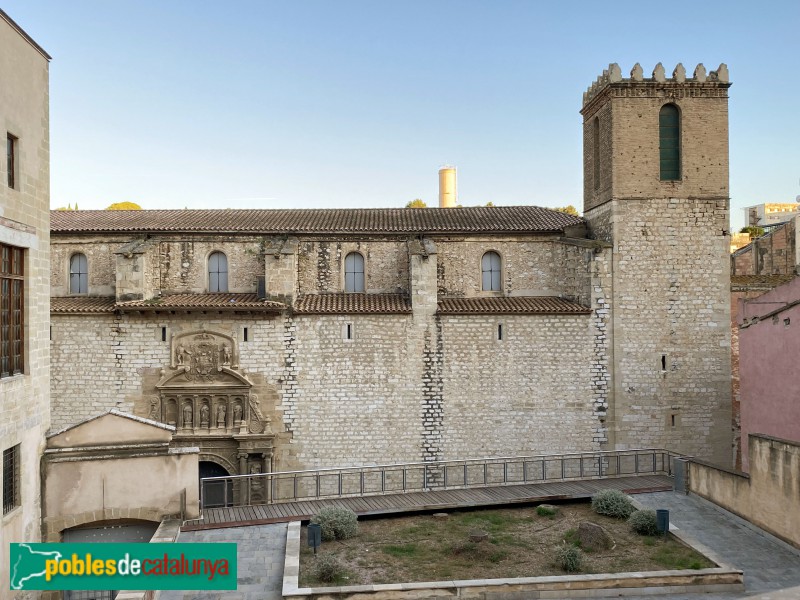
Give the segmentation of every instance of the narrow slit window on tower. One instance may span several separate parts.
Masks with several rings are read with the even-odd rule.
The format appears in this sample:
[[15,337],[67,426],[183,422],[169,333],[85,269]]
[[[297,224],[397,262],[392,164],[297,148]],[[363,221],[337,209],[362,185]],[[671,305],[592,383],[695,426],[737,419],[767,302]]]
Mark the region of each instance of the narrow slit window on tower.
[[600,134],[599,117],[595,117],[593,124],[593,186],[595,190],[599,190],[600,186]]
[[243,340],[244,342],[248,342],[249,340],[248,331],[248,327],[244,327],[243,330]]
[[661,370],[662,372],[666,372],[667,368],[667,358],[665,354],[661,354]]
[[88,293],[88,264],[86,256],[81,253],[75,253],[70,259],[70,294],[84,294]]
[[167,328],[164,326],[162,326],[161,329],[161,340],[162,342],[166,342],[167,340]]
[[343,325],[342,331],[344,340],[354,340],[354,327],[352,322],[348,322]]
[[504,337],[504,330],[503,325],[502,323],[497,325],[497,340],[499,341],[503,341]]
[[673,104],[666,104],[661,109],[659,115],[659,141],[660,163],[660,180],[665,181],[675,181],[681,179],[681,164],[680,114],[678,108]]

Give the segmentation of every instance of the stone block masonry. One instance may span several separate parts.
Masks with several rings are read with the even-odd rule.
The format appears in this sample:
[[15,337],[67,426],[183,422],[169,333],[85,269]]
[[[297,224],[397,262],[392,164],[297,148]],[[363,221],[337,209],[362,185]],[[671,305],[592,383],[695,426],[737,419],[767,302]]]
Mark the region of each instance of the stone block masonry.
[[[54,427],[60,428],[114,407],[146,416],[161,370],[170,363],[169,343],[161,341],[162,327],[168,327],[169,335],[200,328],[232,334],[239,342],[241,368],[258,384],[254,389],[264,413],[270,416],[276,435],[274,468],[280,470],[318,467],[599,449],[596,379],[593,318],[589,316],[451,316],[431,318],[429,326],[408,315],[321,315],[250,319],[243,317],[201,320],[172,316],[166,321],[155,316],[127,315],[54,315],[52,350],[55,376],[52,381]],[[497,324],[504,324],[504,340],[497,340]],[[351,324],[352,339],[345,339],[345,325]],[[243,342],[243,328],[248,327],[248,342]]]
[[[647,79],[638,63],[624,79],[619,66],[613,63],[584,95],[584,207],[592,238],[610,242],[605,280],[592,297],[596,318],[607,317],[596,323],[597,364],[603,366],[605,352],[610,385],[607,418],[609,446],[616,448],[663,447],[729,464],[731,453],[730,330],[728,143],[728,70],[724,64],[709,73],[701,63],[690,77],[679,63],[669,78],[660,62]],[[678,128],[673,127],[664,115],[676,115]]]
[[[614,335],[616,366],[616,394],[613,419],[617,447],[667,447],[691,454],[712,458],[726,465],[730,460],[730,354],[729,279],[726,255],[726,237],[705,234],[710,231],[722,231],[728,212],[715,200],[684,199],[672,198],[668,200],[627,200],[616,205],[615,234],[617,249],[614,277]],[[687,255],[685,248],[693,248],[693,254]]]

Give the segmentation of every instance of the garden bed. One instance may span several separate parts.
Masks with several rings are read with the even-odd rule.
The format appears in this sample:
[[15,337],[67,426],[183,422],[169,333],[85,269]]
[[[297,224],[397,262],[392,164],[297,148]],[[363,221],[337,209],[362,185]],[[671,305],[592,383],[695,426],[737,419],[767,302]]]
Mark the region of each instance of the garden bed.
[[[306,545],[305,530],[298,521],[288,525],[282,597],[286,600],[328,600],[346,598],[353,600],[453,600],[502,600],[532,598],[591,598],[610,594],[615,596],[744,591],[743,573],[717,560],[718,566],[698,551],[690,537],[676,530],[665,538],[634,535],[625,522],[594,514],[586,503],[561,505],[557,515],[539,514],[535,507],[450,513],[446,518],[426,515],[360,521],[360,535],[349,540],[323,543],[320,556],[338,554],[346,564],[335,583],[317,583],[309,569],[320,561]],[[611,535],[612,547],[585,552],[579,573],[564,573],[555,556],[557,548],[575,545],[577,530],[582,519],[599,524]],[[476,540],[476,529],[489,535],[480,542],[470,541],[470,532]]]
[[[306,542],[306,527],[302,527],[299,586],[361,585],[444,580],[511,578],[562,575],[566,573],[559,565],[556,556],[559,549],[565,545],[582,546],[576,537],[579,524],[587,521],[601,526],[611,538],[612,548],[582,548],[582,565],[577,573],[609,573],[710,568],[717,565],[671,536],[642,536],[633,532],[626,521],[596,514],[587,502],[558,505],[555,515],[539,515],[535,507],[453,512],[442,518],[431,515],[420,515],[359,521],[358,536],[347,540],[324,542],[318,554],[336,556],[345,569],[333,582],[320,581],[312,575],[316,559]],[[486,532],[489,538],[478,542],[470,542],[470,532]]]

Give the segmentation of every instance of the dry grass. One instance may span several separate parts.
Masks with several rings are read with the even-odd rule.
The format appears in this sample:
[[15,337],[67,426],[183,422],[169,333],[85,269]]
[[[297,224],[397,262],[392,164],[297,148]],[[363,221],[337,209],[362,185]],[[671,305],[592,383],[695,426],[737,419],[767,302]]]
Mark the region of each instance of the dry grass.
[[[527,577],[565,574],[555,562],[557,548],[566,542],[574,543],[574,532],[581,521],[591,521],[605,528],[616,543],[612,549],[584,553],[581,573],[606,573],[714,567],[713,563],[671,537],[644,537],[632,532],[626,522],[595,514],[587,503],[561,504],[557,515],[539,515],[535,507],[515,508],[452,513],[445,519],[422,515],[359,521],[359,534],[350,540],[324,543],[318,552],[337,555],[346,568],[337,580],[337,584],[348,585],[463,579]],[[301,547],[300,585],[306,587],[322,585],[310,575],[315,557],[307,546],[303,527]],[[476,543],[469,542],[469,532],[475,529],[489,532],[488,540]]]

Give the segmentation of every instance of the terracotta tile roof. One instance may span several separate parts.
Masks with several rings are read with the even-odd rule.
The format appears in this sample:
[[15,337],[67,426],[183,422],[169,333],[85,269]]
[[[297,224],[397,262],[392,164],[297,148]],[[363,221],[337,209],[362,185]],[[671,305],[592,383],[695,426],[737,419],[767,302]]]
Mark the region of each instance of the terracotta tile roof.
[[557,297],[543,297],[518,296],[514,297],[481,297],[459,298],[445,298],[438,301],[438,314],[591,314],[591,309],[571,301]]
[[796,276],[792,274],[785,275],[779,274],[777,275],[731,275],[731,291],[739,291],[749,289],[757,289],[770,290],[792,280]]
[[78,314],[114,312],[115,303],[115,297],[84,297],[50,297],[50,312],[55,313]]
[[407,296],[399,294],[333,293],[327,294],[307,294],[299,298],[294,305],[294,312],[298,314],[344,314],[367,313],[377,314],[411,313],[411,304]]
[[404,233],[533,232],[561,232],[564,227],[584,223],[582,218],[545,208],[530,206],[509,206],[505,207],[487,207],[407,209],[401,208],[357,209],[186,210],[96,211],[51,211],[51,232],[56,233],[118,232],[234,232],[269,234],[310,233],[316,234],[365,233]]
[[252,293],[189,293],[168,295],[155,299],[139,301],[132,301],[117,303],[116,308],[123,311],[162,310],[218,310],[233,311],[237,310],[279,312],[284,309],[285,305],[279,302],[259,300],[256,294]]

